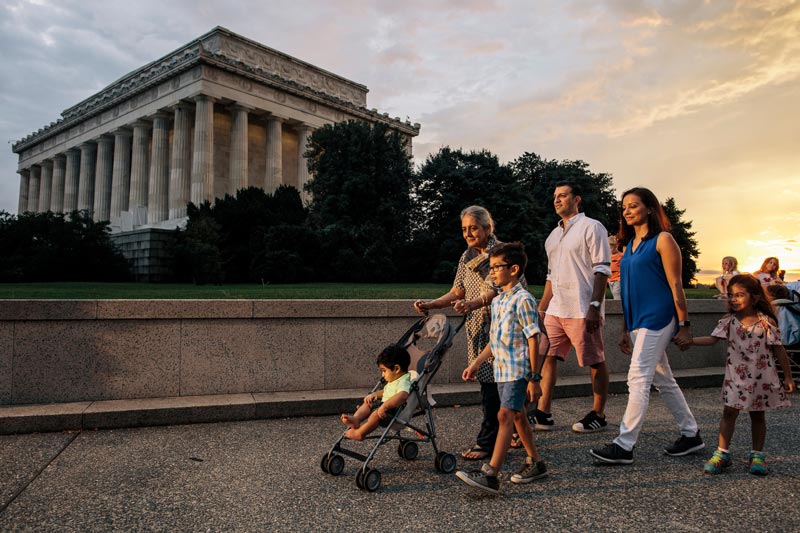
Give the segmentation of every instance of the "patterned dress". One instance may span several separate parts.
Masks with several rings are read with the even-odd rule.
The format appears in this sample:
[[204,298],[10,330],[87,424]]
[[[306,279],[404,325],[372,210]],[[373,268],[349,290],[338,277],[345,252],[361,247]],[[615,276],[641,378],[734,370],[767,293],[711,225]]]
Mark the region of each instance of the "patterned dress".
[[790,403],[786,392],[783,388],[777,373],[776,365],[771,346],[781,345],[779,329],[767,316],[759,313],[757,322],[749,326],[744,326],[734,315],[728,315],[721,319],[710,336],[728,340],[725,377],[723,384],[722,395],[724,405],[743,411],[766,411],[788,407]]
[[[501,243],[491,236],[487,240],[486,252],[480,253],[475,249],[470,247],[462,255],[459,261],[453,287],[464,291],[466,300],[477,298],[483,293],[495,289],[489,274],[489,251]],[[484,306],[470,313],[466,322],[468,364],[472,363],[489,342],[491,315],[490,306]],[[494,383],[493,368],[491,361],[481,365],[477,374],[477,381],[484,383]]]

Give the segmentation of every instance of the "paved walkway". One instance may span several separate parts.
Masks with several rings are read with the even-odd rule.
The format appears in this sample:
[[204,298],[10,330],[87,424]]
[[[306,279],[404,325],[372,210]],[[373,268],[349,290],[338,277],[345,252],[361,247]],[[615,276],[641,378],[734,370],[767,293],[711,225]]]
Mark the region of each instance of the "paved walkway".
[[[674,458],[663,455],[662,448],[678,435],[661,401],[655,394],[632,466],[595,466],[587,449],[609,442],[617,429],[590,435],[573,434],[568,427],[587,410],[588,398],[561,398],[555,403],[556,431],[536,435],[551,476],[523,487],[504,483],[502,497],[485,496],[467,488],[456,477],[435,472],[431,446],[421,445],[418,460],[401,460],[392,445],[382,448],[372,464],[383,473],[383,484],[376,494],[359,490],[353,481],[357,462],[347,459],[343,475],[335,478],[320,471],[320,459],[342,431],[341,423],[333,416],[123,429],[0,436],[0,531],[374,531],[380,529],[436,531],[706,531],[723,529],[741,531],[797,531],[800,496],[800,399],[793,408],[768,414],[767,452],[771,474],[764,479],[748,475],[746,463],[750,435],[749,420],[744,414],[734,438],[734,467],[718,477],[703,475],[701,466],[713,447],[721,408],[718,388],[685,391],[710,449],[696,456]],[[480,415],[478,406],[438,408],[435,413],[441,449],[457,452],[470,444]],[[614,395],[608,405],[609,420],[619,422],[627,396]],[[522,461],[525,452],[513,451],[508,464],[512,470]]]

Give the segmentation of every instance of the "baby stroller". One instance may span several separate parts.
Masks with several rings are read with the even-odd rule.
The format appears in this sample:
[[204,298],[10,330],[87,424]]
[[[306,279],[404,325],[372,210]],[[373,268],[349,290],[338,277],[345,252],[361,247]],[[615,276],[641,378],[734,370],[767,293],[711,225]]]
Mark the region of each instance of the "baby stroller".
[[[796,383],[800,382],[800,293],[796,290],[790,289],[790,299],[777,299],[773,300],[778,319],[778,325],[781,332],[781,340],[787,353],[792,371],[793,378]],[[783,372],[778,364],[779,377],[783,380]]]
[[[411,390],[405,405],[397,410],[394,416],[372,434],[365,437],[365,441],[376,440],[375,444],[366,456],[343,446],[348,443],[343,433],[327,453],[322,457],[321,466],[323,471],[334,476],[341,475],[345,466],[343,454],[363,462],[356,475],[356,486],[373,493],[381,484],[381,472],[369,466],[378,449],[393,440],[398,441],[398,453],[403,459],[412,460],[419,456],[418,442],[430,442],[433,447],[435,459],[434,466],[441,473],[452,473],[456,467],[456,458],[453,454],[441,451],[437,447],[432,407],[435,403],[430,396],[427,387],[441,365],[443,356],[452,345],[453,340],[464,324],[463,319],[457,327],[452,327],[446,316],[442,314],[434,314],[419,319],[400,339],[397,344],[404,346],[412,357],[409,371],[413,372]],[[373,387],[372,393],[382,387],[383,379]],[[411,423],[417,417],[423,417],[418,424]],[[424,350],[424,345],[434,344],[429,350]]]

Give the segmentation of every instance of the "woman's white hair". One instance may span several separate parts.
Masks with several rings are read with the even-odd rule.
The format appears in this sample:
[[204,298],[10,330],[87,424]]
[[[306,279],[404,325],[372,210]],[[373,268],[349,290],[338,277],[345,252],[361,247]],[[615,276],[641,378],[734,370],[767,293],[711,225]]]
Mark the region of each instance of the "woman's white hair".
[[488,210],[483,207],[475,205],[472,205],[462,210],[460,217],[462,219],[466,216],[470,216],[476,219],[481,226],[486,230],[490,236],[494,235],[495,224],[491,215]]

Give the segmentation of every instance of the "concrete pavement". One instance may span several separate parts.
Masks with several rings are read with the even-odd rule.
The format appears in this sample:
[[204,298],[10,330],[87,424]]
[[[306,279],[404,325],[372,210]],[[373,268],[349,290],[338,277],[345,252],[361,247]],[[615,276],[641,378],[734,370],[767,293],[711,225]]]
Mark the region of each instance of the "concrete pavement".
[[[733,444],[734,467],[717,477],[702,474],[702,464],[714,447],[721,408],[718,387],[685,391],[709,447],[699,455],[682,458],[665,457],[662,447],[676,438],[678,433],[658,396],[654,395],[632,466],[596,466],[587,449],[610,442],[619,427],[597,434],[577,435],[568,428],[589,408],[588,396],[558,399],[554,406],[557,431],[535,434],[551,476],[522,487],[503,482],[501,497],[484,496],[466,487],[453,476],[435,472],[431,445],[420,445],[420,458],[411,462],[399,458],[394,445],[382,447],[372,465],[383,473],[382,487],[375,494],[359,490],[353,481],[358,462],[347,458],[343,475],[334,477],[321,472],[319,461],[343,429],[335,415],[187,425],[0,436],[0,531],[372,531],[380,529],[438,531],[523,531],[706,531],[710,530],[767,531],[800,529],[797,507],[800,496],[800,435],[798,398],[791,409],[768,413],[767,455],[771,474],[764,479],[749,475],[746,464],[750,435],[748,415],[740,417]],[[438,407],[435,412],[441,449],[457,452],[471,445],[479,418],[479,407]],[[620,421],[627,397],[623,394],[610,397],[607,413],[613,425]],[[512,451],[507,468],[514,470],[524,457],[524,452]]]

